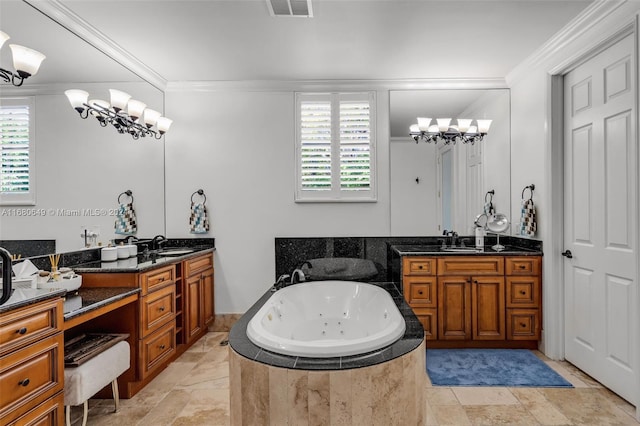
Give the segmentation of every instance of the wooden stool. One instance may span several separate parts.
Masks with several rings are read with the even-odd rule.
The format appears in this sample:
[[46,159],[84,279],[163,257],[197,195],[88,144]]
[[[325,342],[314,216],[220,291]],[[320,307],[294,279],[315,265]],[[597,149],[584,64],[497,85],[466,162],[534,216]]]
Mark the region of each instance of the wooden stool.
[[67,426],[71,426],[70,415],[71,406],[83,404],[83,419],[82,426],[86,426],[88,411],[88,400],[105,386],[111,383],[116,412],[119,407],[119,395],[117,383],[117,378],[130,367],[130,347],[126,341],[121,341],[77,367],[65,367],[64,374],[64,401]]

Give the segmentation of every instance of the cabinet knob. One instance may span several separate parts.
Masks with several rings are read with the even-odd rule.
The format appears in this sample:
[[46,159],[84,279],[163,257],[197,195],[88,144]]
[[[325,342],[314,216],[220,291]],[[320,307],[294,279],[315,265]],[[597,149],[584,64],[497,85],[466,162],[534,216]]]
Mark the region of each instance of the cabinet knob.
[[165,348],[165,345],[163,344],[158,347],[162,350],[166,349]]
[[28,386],[30,382],[29,378],[25,378],[25,379],[19,381],[18,384],[24,387]]
[[22,335],[26,334],[27,330],[27,328],[25,327],[23,327],[16,331],[16,333],[17,333],[21,335]]
[[520,323],[520,326],[524,328],[525,326],[526,328],[526,324],[524,323]]
[[161,282],[164,281],[165,278],[163,277],[159,277],[159,281]]
[[419,295],[423,295],[423,291],[421,290],[419,291],[418,292]]
[[423,269],[423,265],[419,265],[418,268],[419,269]]
[[476,280],[472,281],[475,283],[473,284],[478,284],[478,281]]
[[166,307],[162,306],[158,308],[160,312],[164,312],[165,308]]
[[524,269],[527,267],[524,265],[519,265],[519,269]]
[[523,290],[521,290],[518,292],[522,295],[525,295],[527,293]]

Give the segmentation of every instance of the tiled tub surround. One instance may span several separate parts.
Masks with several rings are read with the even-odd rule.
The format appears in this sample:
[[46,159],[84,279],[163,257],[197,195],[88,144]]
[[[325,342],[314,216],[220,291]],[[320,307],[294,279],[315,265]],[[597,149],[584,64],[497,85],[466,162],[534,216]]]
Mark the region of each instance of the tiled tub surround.
[[348,425],[352,424],[383,425],[394,424],[401,420],[400,424],[424,424],[426,419],[425,408],[425,394],[426,378],[424,333],[421,325],[393,283],[381,283],[377,285],[388,291],[405,319],[406,329],[402,338],[386,348],[364,354],[331,358],[308,358],[280,355],[265,350],[253,344],[248,338],[246,332],[247,324],[273,293],[268,290],[236,323],[229,334],[230,352],[229,370],[230,374],[231,425],[294,424],[296,419],[307,419],[314,424]]
[[[289,274],[306,260],[318,258],[337,257],[347,257],[373,260],[379,273],[368,282],[386,282],[399,280],[393,264],[400,257],[392,250],[392,246],[436,247],[440,246],[444,236],[426,236],[424,237],[337,237],[315,238],[275,238],[276,274],[275,279],[283,274]],[[506,246],[508,251],[527,252],[542,252],[542,242],[536,240],[511,236],[500,236],[500,243]],[[490,247],[496,243],[496,234],[489,234],[485,239],[485,252],[496,254]],[[474,236],[460,236],[459,240],[465,239],[468,246],[472,246],[475,240]]]

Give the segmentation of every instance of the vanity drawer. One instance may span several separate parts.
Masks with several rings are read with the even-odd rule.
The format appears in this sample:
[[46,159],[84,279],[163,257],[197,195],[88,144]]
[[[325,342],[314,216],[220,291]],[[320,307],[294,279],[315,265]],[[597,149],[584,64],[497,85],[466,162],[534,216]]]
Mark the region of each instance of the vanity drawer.
[[176,312],[176,299],[175,286],[171,285],[160,289],[149,294],[141,300],[141,336],[145,337],[150,334],[171,319],[175,318]]
[[431,258],[407,256],[403,258],[403,275],[436,275],[436,258]]
[[405,299],[410,306],[414,307],[428,307],[437,308],[437,277],[433,276],[418,276],[416,277],[405,277],[403,280],[403,291]]
[[509,308],[539,308],[540,300],[540,277],[531,276],[529,277],[508,276],[506,279],[506,306]]
[[51,300],[7,313],[0,316],[0,356],[4,353],[11,352],[27,344],[40,340],[56,333],[61,326],[63,321],[63,302],[61,298],[56,298]]
[[9,423],[5,423],[5,419],[0,419],[0,424],[5,424],[8,426],[28,425],[47,426],[64,425],[64,392],[59,392],[55,397],[48,399],[44,402],[17,419]]
[[172,266],[165,267],[145,273],[140,274],[140,286],[142,290],[141,293],[144,295],[157,289],[173,283],[175,282],[175,265],[170,265]]
[[49,398],[63,389],[63,354],[64,342],[62,332],[38,342],[0,358],[0,416],[5,422],[25,411],[25,405],[33,406]]
[[539,309],[507,309],[507,340],[539,340]]
[[438,331],[437,317],[438,317],[436,308],[428,308],[418,307],[413,309],[414,313],[422,325],[424,329],[425,337],[426,340],[437,340],[437,329]]
[[141,363],[139,364],[141,377],[145,378],[157,369],[164,366],[166,360],[173,356],[176,351],[175,320],[173,320],[146,338],[140,341],[140,351]]
[[504,257],[491,257],[477,256],[473,257],[455,256],[438,257],[438,275],[442,276],[447,275],[504,275]]
[[541,261],[540,257],[534,256],[525,256],[521,257],[506,257],[506,275],[540,275],[540,269]]
[[208,253],[202,256],[186,260],[185,262],[185,276],[191,276],[193,275],[211,268],[213,268],[213,258],[212,253]]

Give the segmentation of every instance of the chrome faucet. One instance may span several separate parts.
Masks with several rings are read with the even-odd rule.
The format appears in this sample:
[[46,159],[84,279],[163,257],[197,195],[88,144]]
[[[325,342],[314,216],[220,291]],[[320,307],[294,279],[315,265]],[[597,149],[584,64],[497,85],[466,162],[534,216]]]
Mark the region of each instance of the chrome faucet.
[[287,283],[287,279],[289,279],[291,275],[287,274],[283,274],[278,277],[278,278],[270,290],[274,292],[282,288],[286,287]]
[[303,271],[299,268],[295,268],[291,275],[291,284],[294,284],[305,281],[305,275]]
[[458,233],[452,230],[450,231],[444,230],[443,233],[444,236],[450,237],[450,247],[455,247],[457,246],[458,238]]

